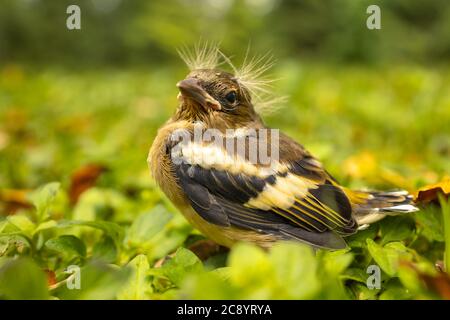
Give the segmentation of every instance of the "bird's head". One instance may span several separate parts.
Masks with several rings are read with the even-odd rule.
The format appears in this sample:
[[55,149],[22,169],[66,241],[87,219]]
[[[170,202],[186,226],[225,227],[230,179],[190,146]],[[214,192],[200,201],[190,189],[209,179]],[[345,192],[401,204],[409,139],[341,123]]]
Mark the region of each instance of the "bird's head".
[[[221,123],[226,127],[230,128],[244,126],[249,123],[261,121],[257,111],[260,106],[267,106],[275,101],[265,99],[264,103],[261,98],[266,96],[272,80],[260,77],[272,64],[267,62],[267,56],[245,62],[242,68],[237,68],[219,51],[217,47],[204,45],[196,48],[193,52],[180,52],[182,57],[191,71],[185,78],[177,83],[179,91],[178,98],[180,102],[180,106],[177,112],[177,117],[186,120],[203,121],[212,125]],[[232,71],[228,72],[218,69],[220,56],[231,66]]]
[[256,113],[252,104],[251,95],[247,88],[239,82],[239,81],[233,74],[215,69],[199,69],[191,71],[185,79],[177,83],[180,92],[178,97],[181,104],[181,108],[187,110],[201,118],[201,116],[234,118],[235,120],[246,121],[251,121],[255,119]]

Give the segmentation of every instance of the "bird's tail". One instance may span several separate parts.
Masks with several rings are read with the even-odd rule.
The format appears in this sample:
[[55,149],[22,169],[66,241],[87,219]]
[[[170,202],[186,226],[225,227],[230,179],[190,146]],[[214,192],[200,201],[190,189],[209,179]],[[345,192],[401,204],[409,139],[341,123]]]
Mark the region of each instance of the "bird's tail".
[[419,209],[414,205],[413,198],[407,191],[389,191],[385,192],[371,191],[356,191],[347,189],[343,190],[350,199],[353,206],[354,215],[361,229],[366,227],[372,223],[380,220],[386,216],[391,215],[395,215],[414,212]]

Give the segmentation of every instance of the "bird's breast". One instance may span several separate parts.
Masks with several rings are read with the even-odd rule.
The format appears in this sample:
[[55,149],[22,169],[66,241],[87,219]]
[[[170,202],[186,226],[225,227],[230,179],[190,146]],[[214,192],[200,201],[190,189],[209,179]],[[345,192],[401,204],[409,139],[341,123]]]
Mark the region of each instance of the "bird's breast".
[[188,201],[177,182],[170,155],[170,141],[171,136],[176,130],[189,128],[189,123],[185,121],[178,121],[176,122],[169,123],[159,129],[151,147],[149,153],[147,160],[152,176],[158,185],[170,200],[176,205],[185,205]]

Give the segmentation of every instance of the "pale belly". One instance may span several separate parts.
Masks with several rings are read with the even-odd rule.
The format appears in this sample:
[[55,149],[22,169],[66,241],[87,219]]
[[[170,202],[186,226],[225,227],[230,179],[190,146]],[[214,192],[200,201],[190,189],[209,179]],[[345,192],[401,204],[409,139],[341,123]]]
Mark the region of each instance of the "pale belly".
[[258,233],[259,232],[245,230],[232,227],[225,227],[212,224],[202,218],[189,206],[178,207],[180,210],[191,225],[192,225],[208,238],[221,245],[229,248],[238,242],[249,242],[265,248],[271,247],[275,241],[279,240],[274,235]]

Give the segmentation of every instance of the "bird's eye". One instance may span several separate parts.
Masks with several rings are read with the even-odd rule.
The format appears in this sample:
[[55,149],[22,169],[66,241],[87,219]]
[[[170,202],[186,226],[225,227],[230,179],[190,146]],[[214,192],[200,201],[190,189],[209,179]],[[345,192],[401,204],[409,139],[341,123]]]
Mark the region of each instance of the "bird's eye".
[[225,98],[228,102],[232,104],[236,102],[237,96],[235,91],[230,91],[230,92],[226,94]]

